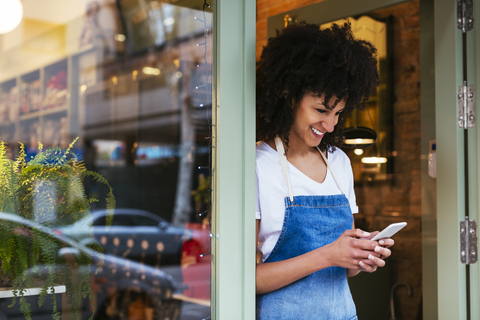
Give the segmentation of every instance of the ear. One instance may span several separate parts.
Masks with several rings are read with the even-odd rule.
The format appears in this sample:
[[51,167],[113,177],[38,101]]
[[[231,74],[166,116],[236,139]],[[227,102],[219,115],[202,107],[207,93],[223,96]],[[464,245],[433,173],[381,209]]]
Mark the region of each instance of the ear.
[[295,109],[296,105],[296,103],[294,99],[292,99],[291,102],[291,106],[289,106],[293,109]]

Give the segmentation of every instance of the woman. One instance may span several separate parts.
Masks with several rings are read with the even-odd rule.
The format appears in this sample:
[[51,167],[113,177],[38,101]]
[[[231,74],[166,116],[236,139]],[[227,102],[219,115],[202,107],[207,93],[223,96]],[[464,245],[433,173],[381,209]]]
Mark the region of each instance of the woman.
[[257,72],[257,144],[256,161],[257,183],[257,242],[261,257],[256,269],[257,319],[358,319],[346,278],[362,271],[371,272],[385,265],[384,259],[391,254],[392,239],[369,241],[377,232],[370,233],[354,228],[352,213],[358,213],[353,187],[353,176],[349,158],[337,147],[341,142],[341,131],[346,115],[358,106],[363,106],[379,83],[375,49],[369,42],[353,39],[350,23],[322,30],[316,25],[303,23],[287,27],[269,40],[263,51]]

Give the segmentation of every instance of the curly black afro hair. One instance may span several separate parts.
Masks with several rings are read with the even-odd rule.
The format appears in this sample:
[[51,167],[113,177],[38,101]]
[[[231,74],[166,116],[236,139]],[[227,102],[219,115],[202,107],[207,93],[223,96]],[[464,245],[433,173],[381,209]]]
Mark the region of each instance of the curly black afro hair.
[[[369,97],[375,90],[379,82],[376,56],[377,50],[370,42],[353,38],[350,22],[346,22],[342,27],[334,23],[330,29],[320,29],[318,25],[302,23],[289,26],[277,33],[276,37],[270,38],[262,53],[257,71],[256,80],[257,140],[268,140],[273,138],[277,135],[283,136],[288,149],[289,132],[293,124],[296,105],[307,94],[312,94],[318,97],[324,97],[324,104],[326,108],[333,109],[338,102],[345,99],[345,109],[332,133],[326,133],[322,139],[319,147],[323,150],[327,149],[334,149],[342,144],[341,133],[346,116],[356,107],[364,107]],[[334,105],[327,105],[333,96],[337,98]]]

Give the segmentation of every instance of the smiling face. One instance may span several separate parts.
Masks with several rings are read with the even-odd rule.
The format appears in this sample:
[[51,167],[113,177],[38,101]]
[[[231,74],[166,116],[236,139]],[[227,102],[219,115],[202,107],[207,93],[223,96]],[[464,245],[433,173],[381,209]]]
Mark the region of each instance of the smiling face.
[[[289,138],[289,143],[291,146],[300,147],[304,146],[313,147],[318,146],[326,132],[332,132],[338,121],[340,115],[343,111],[345,107],[345,100],[339,101],[334,109],[328,109],[323,105],[324,99],[323,97],[317,97],[307,93],[298,104],[294,113],[294,123],[290,131]],[[336,97],[332,97],[329,103],[330,106],[334,104]]]

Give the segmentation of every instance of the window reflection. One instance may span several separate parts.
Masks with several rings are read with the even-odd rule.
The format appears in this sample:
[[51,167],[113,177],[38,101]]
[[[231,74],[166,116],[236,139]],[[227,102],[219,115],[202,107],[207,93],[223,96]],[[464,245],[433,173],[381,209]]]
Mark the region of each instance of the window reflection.
[[[5,269],[8,255],[0,255],[4,268],[0,273],[0,318],[24,318],[26,305],[30,306],[32,318],[50,317],[56,309],[59,317],[107,319],[202,319],[210,316],[210,238],[209,219],[210,185],[211,71],[212,67],[211,8],[203,12],[204,1],[190,1],[90,0],[84,5],[27,8],[20,28],[0,37],[0,139],[3,143],[0,153],[0,177],[9,177],[0,181],[0,193],[12,198],[0,203],[1,252],[20,252],[28,258],[20,274],[15,273],[19,268]],[[24,184],[25,172],[36,169],[40,177],[45,167],[61,172],[53,178],[30,181],[30,190],[8,186]],[[13,308],[9,308],[16,287],[29,289]],[[25,197],[20,192],[28,192],[31,203],[28,215],[22,203]],[[114,216],[108,209],[112,204],[109,185],[117,202]],[[77,166],[95,174],[74,173]],[[35,169],[32,161],[39,158],[43,166]],[[63,156],[67,162],[63,168],[59,161]],[[26,159],[24,164],[15,162],[18,157]]]

